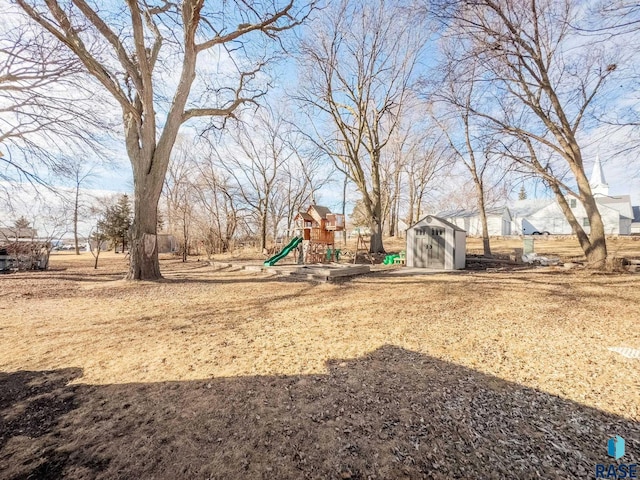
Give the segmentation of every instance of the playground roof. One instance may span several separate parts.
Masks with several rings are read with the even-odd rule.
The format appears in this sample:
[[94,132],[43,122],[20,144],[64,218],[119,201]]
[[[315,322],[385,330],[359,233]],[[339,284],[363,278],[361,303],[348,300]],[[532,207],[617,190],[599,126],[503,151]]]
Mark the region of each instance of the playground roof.
[[322,218],[326,218],[326,214],[331,214],[331,210],[326,207],[317,205],[314,205],[310,206],[309,210],[314,209],[321,217]]
[[298,216],[307,221],[312,221],[313,219],[313,217],[307,213],[305,212],[298,212]]

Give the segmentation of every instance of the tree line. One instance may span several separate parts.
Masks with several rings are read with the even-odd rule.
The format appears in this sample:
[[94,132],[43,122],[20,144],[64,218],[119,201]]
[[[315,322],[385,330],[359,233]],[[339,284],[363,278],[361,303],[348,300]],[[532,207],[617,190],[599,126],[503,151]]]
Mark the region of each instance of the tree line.
[[[384,252],[383,229],[393,234],[400,217],[411,223],[429,208],[430,194],[442,188],[453,175],[464,171],[473,186],[472,198],[483,222],[485,253],[491,254],[485,213],[494,191],[519,176],[535,176],[554,195],[592,266],[602,266],[608,256],[603,224],[586,175],[584,151],[594,132],[638,124],[634,108],[621,109],[616,119],[602,105],[613,100],[610,80],[631,76],[639,10],[632,6],[616,14],[597,4],[586,6],[576,0],[516,0],[511,2],[440,0],[423,1],[343,0],[322,5],[313,1],[225,2],[217,7],[200,0],[149,2],[127,0],[124,9],[108,4],[99,9],[83,0],[13,0],[11,13],[21,20],[0,38],[2,119],[5,124],[0,141],[8,153],[0,159],[20,175],[36,180],[35,164],[57,165],[56,150],[93,149],[104,156],[104,130],[121,140],[131,164],[134,186],[129,279],[160,278],[156,243],[160,206],[165,203],[167,225],[182,236],[185,246],[196,230],[211,251],[228,249],[231,240],[248,232],[256,233],[263,248],[269,236],[291,228],[292,216],[328,182],[354,185],[360,196],[360,209],[371,230],[371,251]],[[568,207],[568,197],[582,202],[591,227],[587,232]],[[99,106],[86,92],[99,92]],[[119,115],[97,114],[118,107]]]

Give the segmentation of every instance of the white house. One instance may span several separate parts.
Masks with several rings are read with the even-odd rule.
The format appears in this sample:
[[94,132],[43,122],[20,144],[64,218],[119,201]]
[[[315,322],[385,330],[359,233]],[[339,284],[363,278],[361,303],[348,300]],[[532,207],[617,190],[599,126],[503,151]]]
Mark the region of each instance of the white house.
[[[572,229],[556,200],[551,199],[518,200],[510,208],[512,216],[512,234],[573,234]],[[610,196],[599,157],[597,157],[590,180],[590,184],[602,218],[606,235],[628,235],[632,233],[632,224],[637,222],[637,228],[640,233],[640,218],[636,219],[635,208],[631,204],[630,195]],[[567,201],[575,216],[587,233],[589,233],[589,220],[585,210],[580,201],[572,196],[568,196]]]
[[526,199],[513,202],[509,207],[512,218],[511,231],[513,235],[531,234],[537,230],[536,227],[531,224],[529,220],[535,213],[553,204],[555,202],[551,199]]
[[[561,209],[557,202],[553,202],[524,219],[522,219],[522,234],[548,233],[553,234],[569,235],[573,233],[572,229]],[[609,235],[626,235],[630,234],[631,219],[621,215],[619,211],[609,206],[598,201],[598,209],[601,215],[604,226],[605,233]],[[589,220],[586,211],[582,205],[577,199],[569,198],[569,204],[576,218],[580,223],[586,233],[589,233]]]
[[[466,231],[469,236],[482,236],[482,224],[478,210],[456,210],[441,212],[436,214],[437,217],[444,219],[462,229]],[[486,209],[488,232],[489,236],[504,236],[512,234],[512,217],[510,211],[505,205],[501,207]]]
[[633,217],[630,229],[632,234],[640,234],[640,206],[633,206],[632,209],[633,213]]
[[397,234],[399,238],[403,238],[406,237],[406,231],[408,230],[409,226],[406,222],[401,219],[398,220],[397,229]]

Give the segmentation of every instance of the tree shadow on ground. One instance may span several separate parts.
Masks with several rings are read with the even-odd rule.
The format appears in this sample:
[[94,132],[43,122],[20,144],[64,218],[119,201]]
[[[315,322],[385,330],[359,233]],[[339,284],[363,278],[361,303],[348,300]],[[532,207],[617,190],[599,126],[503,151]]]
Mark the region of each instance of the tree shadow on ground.
[[637,463],[640,444],[640,422],[599,411],[552,395],[415,352],[386,345],[361,359],[328,362],[328,374],[288,376],[261,376],[220,378],[198,381],[101,385],[66,384],[81,375],[78,369],[0,374],[0,439],[0,477],[10,479],[43,478],[147,478],[296,479],[499,478],[592,478],[597,463],[610,463],[606,455],[606,440],[617,433],[627,440],[627,453],[621,462]]

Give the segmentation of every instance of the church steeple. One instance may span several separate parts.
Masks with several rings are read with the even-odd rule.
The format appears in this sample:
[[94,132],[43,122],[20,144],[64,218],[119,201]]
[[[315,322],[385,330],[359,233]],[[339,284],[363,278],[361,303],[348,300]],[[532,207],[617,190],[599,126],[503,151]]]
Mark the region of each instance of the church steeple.
[[601,163],[599,153],[596,158],[590,180],[589,182],[594,195],[605,196],[609,196],[609,187],[605,179]]

